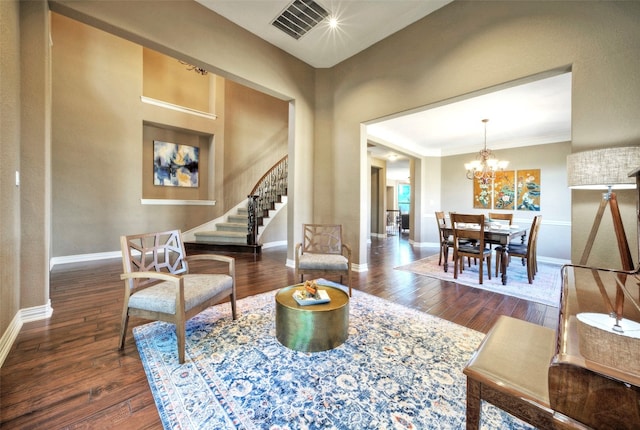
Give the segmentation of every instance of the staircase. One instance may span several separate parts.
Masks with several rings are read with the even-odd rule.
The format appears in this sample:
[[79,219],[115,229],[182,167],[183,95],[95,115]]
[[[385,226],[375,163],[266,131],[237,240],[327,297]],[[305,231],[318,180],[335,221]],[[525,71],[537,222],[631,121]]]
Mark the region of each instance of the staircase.
[[[255,254],[261,253],[261,245],[259,239],[259,228],[267,226],[271,211],[281,208],[276,205],[286,202],[287,180],[287,157],[284,157],[264,175],[249,195],[246,207],[239,206],[234,209],[235,213],[230,213],[225,216],[225,221],[215,223],[215,230],[203,230],[194,232],[195,242],[185,241],[185,247],[187,251],[212,252],[247,252]],[[253,211],[253,216],[250,216],[249,210]]]
[[261,245],[248,245],[247,241],[248,227],[248,215],[247,208],[239,207],[236,214],[228,214],[226,222],[215,223],[215,230],[198,231],[194,233],[196,239],[195,242],[186,242],[185,246],[187,250],[232,252],[247,252],[256,254],[261,252]]

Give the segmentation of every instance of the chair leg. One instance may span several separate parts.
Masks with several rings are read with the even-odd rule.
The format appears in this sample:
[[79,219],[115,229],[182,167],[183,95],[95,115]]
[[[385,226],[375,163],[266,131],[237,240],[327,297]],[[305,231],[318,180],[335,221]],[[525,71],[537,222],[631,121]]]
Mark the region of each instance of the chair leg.
[[230,301],[232,314],[232,319],[235,320],[237,319],[236,306],[236,300],[235,293],[232,293],[230,297]]
[[185,361],[185,340],[186,336],[185,329],[185,321],[177,321],[175,325],[176,329],[178,354],[179,362],[182,365]]
[[128,326],[129,317],[128,312],[128,308],[125,308],[123,311],[121,326],[120,338],[119,347],[120,350],[124,349],[125,339]]
[[532,284],[534,278],[533,263],[530,259],[527,259],[527,268],[528,280],[529,284]]
[[459,259],[458,257],[454,255],[454,279],[457,279],[458,275],[459,265]]
[[501,263],[501,254],[500,252],[496,252],[496,256],[495,273],[495,277],[498,277],[499,275],[499,267]]

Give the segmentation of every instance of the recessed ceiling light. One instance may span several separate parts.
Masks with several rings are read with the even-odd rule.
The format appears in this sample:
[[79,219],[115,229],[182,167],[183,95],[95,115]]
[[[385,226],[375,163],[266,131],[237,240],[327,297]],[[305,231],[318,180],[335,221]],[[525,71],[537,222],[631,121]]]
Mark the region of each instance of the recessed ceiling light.
[[338,24],[338,19],[335,17],[330,17],[328,22],[329,22],[330,29],[331,28],[337,28],[339,23]]

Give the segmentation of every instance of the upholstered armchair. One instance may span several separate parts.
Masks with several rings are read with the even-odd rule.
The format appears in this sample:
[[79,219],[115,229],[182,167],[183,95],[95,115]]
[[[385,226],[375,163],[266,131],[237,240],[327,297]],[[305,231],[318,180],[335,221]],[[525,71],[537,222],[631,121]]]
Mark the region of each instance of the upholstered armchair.
[[342,241],[342,225],[316,224],[303,224],[302,242],[295,245],[295,264],[296,276],[299,276],[302,283],[304,275],[317,276],[340,275],[340,283],[342,283],[343,276],[347,276],[347,285],[349,289],[349,297],[352,293],[351,280],[351,247]]
[[[195,255],[187,257],[179,230],[125,236],[121,237],[123,272],[121,278],[124,282],[124,299],[119,347],[123,350],[129,317],[134,316],[146,319],[163,321],[175,324],[176,330],[179,362],[184,364],[185,354],[185,325],[186,321],[216,303],[229,299],[234,321],[236,316],[235,260],[231,257],[209,254]],[[197,260],[206,260],[219,263],[207,274],[195,274],[189,273],[188,263]]]

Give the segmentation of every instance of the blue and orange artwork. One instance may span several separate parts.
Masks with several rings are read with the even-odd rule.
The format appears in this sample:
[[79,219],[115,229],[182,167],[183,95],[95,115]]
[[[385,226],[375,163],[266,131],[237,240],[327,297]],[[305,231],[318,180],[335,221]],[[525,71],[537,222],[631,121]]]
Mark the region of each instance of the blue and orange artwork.
[[197,147],[160,141],[154,141],[154,185],[165,186],[188,187],[198,187],[199,183],[198,174],[199,152],[199,148]]
[[540,211],[541,181],[540,169],[530,169],[528,170],[518,170],[517,209],[527,211]]

